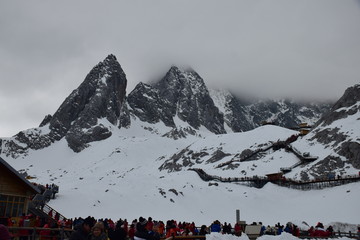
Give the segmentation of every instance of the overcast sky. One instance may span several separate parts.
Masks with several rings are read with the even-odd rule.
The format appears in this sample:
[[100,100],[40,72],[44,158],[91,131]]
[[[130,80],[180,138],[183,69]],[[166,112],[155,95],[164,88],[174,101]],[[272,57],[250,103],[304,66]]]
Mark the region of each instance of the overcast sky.
[[38,126],[46,114],[53,114],[69,94],[80,85],[91,68],[111,53],[116,56],[127,76],[128,82],[128,94],[138,82],[148,82],[161,78],[172,65],[184,67],[190,66],[201,75],[210,88],[229,88],[248,95],[268,97],[293,97],[297,98],[334,100],[340,98],[346,88],[360,82],[360,0],[224,0],[128,0],[104,1],[96,0],[58,1],[22,0],[0,1],[0,137],[12,136],[19,131]]

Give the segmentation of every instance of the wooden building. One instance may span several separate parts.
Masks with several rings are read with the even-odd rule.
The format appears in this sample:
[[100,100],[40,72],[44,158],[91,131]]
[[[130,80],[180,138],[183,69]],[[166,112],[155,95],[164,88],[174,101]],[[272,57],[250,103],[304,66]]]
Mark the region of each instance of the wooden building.
[[23,213],[28,214],[28,204],[30,200],[35,194],[40,193],[39,189],[22,176],[12,167],[3,159],[0,156],[0,218],[9,217],[20,217]]
[[268,174],[266,175],[268,180],[270,181],[274,181],[281,180],[283,177],[283,173],[281,172],[277,173]]

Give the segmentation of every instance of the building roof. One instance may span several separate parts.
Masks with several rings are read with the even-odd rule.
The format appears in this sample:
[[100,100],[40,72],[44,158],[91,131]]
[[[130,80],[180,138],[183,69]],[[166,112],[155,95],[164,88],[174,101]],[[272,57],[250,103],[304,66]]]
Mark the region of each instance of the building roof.
[[40,190],[26,179],[25,178],[24,176],[23,176],[16,170],[10,165],[2,158],[0,156],[0,167],[4,167],[10,171],[15,175],[36,193],[40,193]]

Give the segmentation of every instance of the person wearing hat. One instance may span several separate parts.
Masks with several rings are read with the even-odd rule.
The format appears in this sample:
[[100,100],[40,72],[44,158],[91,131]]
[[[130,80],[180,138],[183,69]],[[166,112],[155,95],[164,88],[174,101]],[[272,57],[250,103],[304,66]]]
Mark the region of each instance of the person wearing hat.
[[150,233],[146,228],[147,224],[147,220],[140,216],[139,221],[136,225],[136,229],[135,233],[134,240],[157,240],[161,238],[158,235],[154,234],[150,234]]
[[90,240],[107,240],[108,238],[105,232],[105,228],[103,223],[101,222],[97,222],[92,228],[90,236]]
[[76,231],[73,232],[70,237],[69,240],[88,240],[88,237],[92,227],[93,223],[94,222],[90,219],[92,218],[87,218],[84,220],[79,222],[79,224]]

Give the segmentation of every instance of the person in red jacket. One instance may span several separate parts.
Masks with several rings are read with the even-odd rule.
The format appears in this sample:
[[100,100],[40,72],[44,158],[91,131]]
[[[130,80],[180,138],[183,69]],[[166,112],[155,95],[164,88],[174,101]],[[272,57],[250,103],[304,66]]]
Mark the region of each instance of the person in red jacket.
[[133,224],[131,224],[129,229],[128,232],[128,236],[130,240],[133,240],[135,235],[135,225]]
[[317,237],[328,237],[329,235],[329,233],[325,231],[323,224],[319,222],[316,226],[314,232],[314,236]]
[[[41,230],[39,234],[40,236],[40,240],[49,240],[51,239],[51,235],[50,226],[47,222],[43,227],[43,228],[47,228],[42,230]],[[47,230],[48,229],[50,230]]]
[[3,240],[10,240],[11,238],[10,234],[6,226],[2,224],[0,224],[0,239]]
[[242,234],[242,230],[243,232],[242,227],[239,223],[236,223],[234,227],[234,231],[236,236],[241,236]]
[[[27,239],[29,235],[29,231],[26,229],[20,229],[19,232],[19,237],[20,235],[19,239],[22,240],[27,240]],[[18,226],[22,228],[26,226],[24,225],[26,217],[23,213],[19,221]]]
[[154,223],[153,222],[151,217],[149,217],[146,224],[146,228],[149,232],[153,232]]

